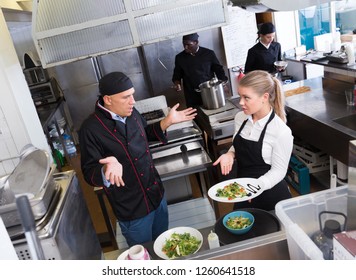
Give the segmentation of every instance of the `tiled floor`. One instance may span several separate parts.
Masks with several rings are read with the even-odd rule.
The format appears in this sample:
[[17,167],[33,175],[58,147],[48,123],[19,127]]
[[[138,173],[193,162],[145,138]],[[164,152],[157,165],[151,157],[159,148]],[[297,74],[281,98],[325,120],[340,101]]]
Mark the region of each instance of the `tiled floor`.
[[[189,200],[168,205],[169,217],[169,229],[177,227],[192,227],[196,229],[200,229],[214,225],[216,221],[214,212],[212,206],[207,198],[200,197]],[[122,236],[120,228],[117,223],[116,232],[116,238],[118,245],[119,249],[123,249],[128,247],[125,238]]]

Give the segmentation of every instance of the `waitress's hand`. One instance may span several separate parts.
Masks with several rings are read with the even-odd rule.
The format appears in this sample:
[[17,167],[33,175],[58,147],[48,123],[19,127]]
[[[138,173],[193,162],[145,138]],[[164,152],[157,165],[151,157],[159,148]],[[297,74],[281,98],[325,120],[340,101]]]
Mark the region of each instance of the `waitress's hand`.
[[213,164],[213,166],[217,166],[220,162],[222,176],[223,175],[225,175],[229,174],[232,168],[234,161],[234,156],[235,156],[233,152],[227,152],[219,157]]
[[123,173],[123,169],[122,166],[115,157],[111,156],[99,160],[99,163],[104,164],[103,169],[105,176],[106,180],[113,184],[117,185],[118,187],[122,186],[126,186],[122,178]]

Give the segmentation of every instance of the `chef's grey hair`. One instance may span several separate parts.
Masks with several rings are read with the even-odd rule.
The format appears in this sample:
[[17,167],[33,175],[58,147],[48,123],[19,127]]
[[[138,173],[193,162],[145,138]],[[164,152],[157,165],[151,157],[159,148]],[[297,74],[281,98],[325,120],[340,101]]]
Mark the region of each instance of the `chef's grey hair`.
[[269,102],[272,107],[277,115],[286,123],[285,102],[284,93],[280,81],[269,73],[265,71],[260,70],[256,70],[248,73],[240,80],[239,85],[241,87],[252,88],[254,92],[255,92],[261,96],[267,92],[269,95]]

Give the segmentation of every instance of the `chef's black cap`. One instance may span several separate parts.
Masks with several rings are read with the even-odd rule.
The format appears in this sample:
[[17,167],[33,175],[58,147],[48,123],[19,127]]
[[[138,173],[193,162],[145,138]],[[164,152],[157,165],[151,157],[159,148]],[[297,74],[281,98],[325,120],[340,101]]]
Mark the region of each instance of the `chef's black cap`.
[[275,26],[270,22],[266,22],[268,23],[263,23],[260,27],[258,33],[259,34],[265,35],[268,34],[273,33],[277,30],[275,30]]
[[199,35],[196,33],[191,33],[193,34],[184,35],[183,37],[183,41],[194,41],[198,40]]
[[112,72],[102,77],[99,81],[99,91],[102,96],[109,95],[113,95],[127,90],[133,87],[133,85],[130,79],[124,73],[120,72]]

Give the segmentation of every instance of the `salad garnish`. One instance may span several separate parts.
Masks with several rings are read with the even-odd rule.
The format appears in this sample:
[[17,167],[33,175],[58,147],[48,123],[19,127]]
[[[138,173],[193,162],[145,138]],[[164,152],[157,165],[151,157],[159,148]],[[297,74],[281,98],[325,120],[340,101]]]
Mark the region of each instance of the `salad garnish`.
[[238,182],[234,182],[227,185],[222,188],[218,188],[217,191],[216,196],[219,197],[225,197],[229,200],[232,200],[236,198],[241,198],[246,196],[250,196],[252,194],[247,193],[244,187],[237,183]]
[[198,240],[195,236],[191,236],[191,234],[189,233],[177,234],[179,233],[173,233],[169,239],[167,239],[162,249],[163,252],[167,255],[169,259],[172,259],[180,257],[189,255],[196,252],[198,250],[202,240]]

